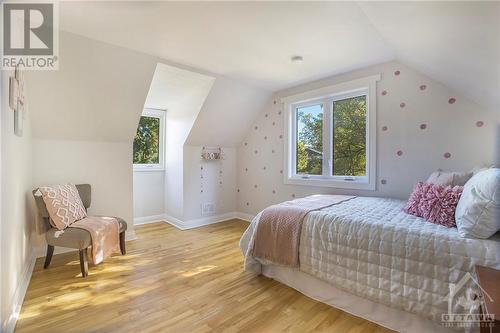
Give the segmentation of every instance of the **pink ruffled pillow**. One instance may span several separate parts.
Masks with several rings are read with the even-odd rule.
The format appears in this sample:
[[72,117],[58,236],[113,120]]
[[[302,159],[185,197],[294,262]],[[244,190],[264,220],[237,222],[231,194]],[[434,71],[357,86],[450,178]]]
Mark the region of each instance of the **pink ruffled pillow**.
[[463,190],[463,186],[444,186],[419,182],[416,185],[404,209],[406,213],[420,217],[422,217],[430,222],[448,227],[455,227],[455,212],[458,201]]

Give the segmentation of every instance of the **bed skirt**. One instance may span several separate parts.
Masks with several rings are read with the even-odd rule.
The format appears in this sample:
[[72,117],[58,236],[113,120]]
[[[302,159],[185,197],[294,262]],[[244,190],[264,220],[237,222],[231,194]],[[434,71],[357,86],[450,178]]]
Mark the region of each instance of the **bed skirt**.
[[311,298],[351,314],[365,319],[387,328],[404,333],[420,333],[424,332],[445,333],[458,332],[454,330],[440,326],[439,324],[411,313],[395,309],[357,296],[338,289],[331,285],[308,274],[292,268],[270,264],[262,265],[262,274],[267,277],[274,279],[294,289]]

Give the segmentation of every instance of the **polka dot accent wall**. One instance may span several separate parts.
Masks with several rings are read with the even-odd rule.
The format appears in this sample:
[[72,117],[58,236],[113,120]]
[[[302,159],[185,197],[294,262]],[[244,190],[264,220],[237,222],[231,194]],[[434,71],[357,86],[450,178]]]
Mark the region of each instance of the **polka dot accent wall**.
[[[373,196],[383,196],[406,199],[417,181],[425,181],[432,172],[438,169],[457,171],[469,170],[476,166],[492,163],[494,156],[494,148],[481,150],[476,148],[485,142],[494,142],[494,126],[487,125],[495,122],[496,114],[477,105],[437,82],[397,62],[391,62],[372,67],[370,72],[352,73],[352,79],[380,73],[382,78],[377,84],[377,168],[376,181],[377,187],[375,191],[360,191],[322,187],[302,186],[285,184],[284,165],[284,107],[280,100],[286,93],[274,96],[252,125],[242,144],[238,149],[238,183],[233,193],[237,196],[237,211],[254,214],[268,206],[280,202],[319,193],[331,193]],[[318,84],[312,86],[306,85],[293,90],[294,94],[318,88]],[[325,86],[336,83],[334,77],[331,82],[325,79]]]

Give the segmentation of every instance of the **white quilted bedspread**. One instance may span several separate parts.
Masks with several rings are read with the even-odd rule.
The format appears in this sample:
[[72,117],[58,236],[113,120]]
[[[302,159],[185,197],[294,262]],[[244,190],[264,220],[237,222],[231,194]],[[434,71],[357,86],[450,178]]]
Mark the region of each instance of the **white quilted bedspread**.
[[[299,254],[300,262],[300,270],[356,295],[393,307],[420,315],[439,322],[443,313],[448,313],[448,296],[450,283],[457,283],[468,272],[473,272],[473,268],[476,264],[500,269],[500,238],[498,234],[488,240],[466,239],[459,236],[456,228],[448,228],[430,223],[402,211],[405,202],[399,200],[382,198],[359,197],[307,215],[302,228]],[[260,273],[260,264],[264,262],[251,258],[250,250],[246,252],[246,268]],[[258,221],[259,214],[254,220],[246,233],[252,233]],[[463,309],[454,307],[454,313],[463,313]]]

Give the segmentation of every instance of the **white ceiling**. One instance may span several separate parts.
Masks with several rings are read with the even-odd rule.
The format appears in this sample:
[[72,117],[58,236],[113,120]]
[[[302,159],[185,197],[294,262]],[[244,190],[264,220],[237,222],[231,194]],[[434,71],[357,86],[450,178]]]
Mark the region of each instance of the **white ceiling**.
[[383,3],[367,2],[359,4],[363,11],[394,51],[399,61],[405,63],[466,96],[480,105],[500,109],[500,2],[397,2]]
[[[499,3],[420,2],[416,3],[380,2],[357,3],[353,2],[64,2],[60,4],[61,29],[156,56],[178,63],[205,70],[269,90],[276,91],[308,81],[395,59],[406,63],[471,98],[480,104],[492,107],[500,106],[499,61]],[[298,54],[304,57],[304,64],[291,65],[290,56]]]
[[200,110],[216,78],[210,76],[197,73],[161,63],[156,66],[144,107],[149,108],[169,110],[169,113],[182,113],[188,110],[196,115]]
[[[168,60],[247,82],[269,90],[279,90],[291,85],[360,67],[392,60],[394,54],[355,3],[344,3],[322,2],[310,3],[294,2],[290,3],[276,2],[200,2],[65,2],[60,5],[61,28],[82,35],[155,55]],[[305,62],[301,65],[291,65],[290,57],[297,54],[303,55]]]

